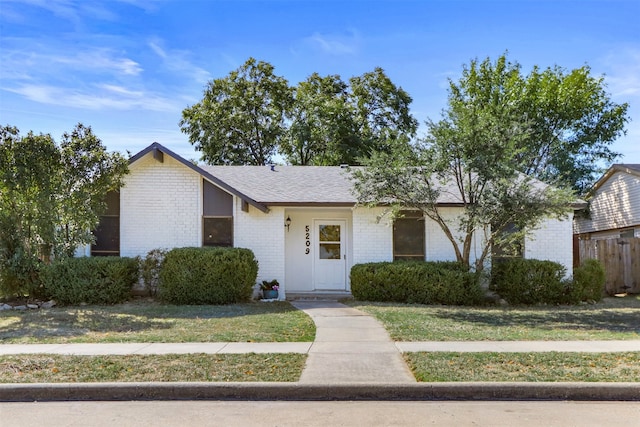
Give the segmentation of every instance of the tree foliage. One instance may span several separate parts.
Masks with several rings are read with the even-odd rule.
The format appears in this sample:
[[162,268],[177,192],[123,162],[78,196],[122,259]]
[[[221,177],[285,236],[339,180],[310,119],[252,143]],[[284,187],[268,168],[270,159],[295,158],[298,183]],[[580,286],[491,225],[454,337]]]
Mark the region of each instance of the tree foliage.
[[602,172],[602,168],[618,158],[619,154],[612,151],[610,146],[624,132],[624,126],[628,121],[627,104],[615,104],[609,97],[603,77],[593,77],[589,67],[585,66],[568,71],[558,66],[542,70],[536,65],[529,74],[524,75],[519,64],[508,60],[506,54],[493,61],[488,58],[482,61],[474,60],[463,69],[462,76],[458,82],[450,81],[449,90],[449,108],[443,120],[452,120],[464,111],[470,116],[478,109],[486,110],[486,106],[492,106],[494,120],[504,121],[506,113],[517,128],[519,134],[514,153],[514,167],[521,172],[549,183],[572,188],[580,194],[587,190]]
[[182,132],[188,135],[190,143],[203,153],[203,160],[212,164],[263,165],[270,162],[285,133],[285,116],[290,110],[293,100],[292,90],[285,79],[274,74],[274,67],[268,63],[249,58],[240,68],[230,73],[227,77],[213,80],[208,84],[201,101],[183,111],[180,123]]
[[128,169],[128,161],[119,154],[108,153],[98,138],[92,133],[91,128],[78,124],[71,133],[65,133],[59,147],[49,134],[34,135],[31,131],[25,136],[20,136],[18,128],[7,126],[0,128],[0,290],[7,294],[33,293],[39,263],[50,256],[59,257],[72,256],[76,247],[93,242],[91,231],[95,227],[104,208],[104,197],[108,191],[122,187],[122,178]]
[[282,142],[279,150],[293,165],[334,165],[342,162],[349,163],[359,155],[360,143],[357,138],[356,125],[349,99],[348,86],[337,74],[324,77],[314,73],[305,81],[299,83],[295,90],[295,100],[290,115],[290,120],[287,136]]
[[271,162],[275,153],[283,155],[289,163],[297,165],[322,165],[355,164],[375,151],[389,151],[399,144],[407,144],[416,134],[417,122],[408,109],[412,99],[404,90],[393,83],[381,68],[350,79],[347,84],[337,75],[320,76],[316,72],[294,87],[290,87],[284,78],[276,76],[270,64],[250,58],[244,65],[224,78],[213,80],[207,87],[202,101],[184,110],[180,125],[196,149],[202,151],[204,161],[216,164],[248,164],[261,165]]
[[[360,203],[370,205],[388,204],[387,213],[394,217],[401,207],[420,209],[429,218],[438,224],[453,247],[457,261],[481,271],[494,245],[508,246],[520,241],[546,218],[561,218],[567,215],[574,197],[572,191],[545,184],[533,177],[563,178],[553,150],[561,150],[564,139],[559,137],[543,145],[534,145],[547,118],[532,115],[533,107],[526,109],[521,100],[529,91],[518,66],[508,63],[503,55],[494,65],[487,60],[480,64],[474,61],[465,69],[459,83],[450,83],[448,107],[439,121],[427,121],[427,138],[414,145],[394,152],[374,155],[367,163],[368,169],[353,170],[356,193]],[[537,169],[522,169],[526,162],[531,163],[533,156],[536,160]],[[451,207],[459,207],[459,213],[453,216]]]

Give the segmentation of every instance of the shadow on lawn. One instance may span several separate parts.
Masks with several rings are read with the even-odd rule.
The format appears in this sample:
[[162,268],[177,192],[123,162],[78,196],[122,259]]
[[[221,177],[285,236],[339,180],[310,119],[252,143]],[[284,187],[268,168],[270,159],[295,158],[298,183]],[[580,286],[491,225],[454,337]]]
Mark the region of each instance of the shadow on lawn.
[[0,330],[0,341],[29,337],[45,339],[50,338],[69,338],[80,337],[89,333],[106,334],[133,333],[147,331],[158,331],[171,329],[179,320],[219,319],[299,311],[287,303],[252,303],[215,306],[211,305],[195,305],[189,306],[165,305],[149,299],[129,302],[111,306],[82,306],[57,307],[50,309],[31,310],[22,312],[8,311],[0,313],[0,323],[5,317],[10,319]]
[[150,319],[146,319],[129,315],[124,315],[96,310],[81,310],[54,309],[50,310],[39,310],[38,312],[20,313],[18,322],[12,323],[3,328],[0,334],[0,341],[23,337],[43,338],[66,337],[79,337],[90,332],[97,333],[110,333],[137,332],[145,330],[156,330],[167,329],[171,327],[171,323]]
[[462,323],[470,323],[496,327],[506,327],[517,326],[541,329],[557,329],[583,331],[606,331],[620,333],[633,333],[640,334],[640,310],[619,310],[608,308],[602,309],[596,308],[584,309],[560,307],[547,309],[536,308],[532,309],[485,309],[481,310],[467,309],[454,310],[450,309],[434,310],[433,315],[440,318]]

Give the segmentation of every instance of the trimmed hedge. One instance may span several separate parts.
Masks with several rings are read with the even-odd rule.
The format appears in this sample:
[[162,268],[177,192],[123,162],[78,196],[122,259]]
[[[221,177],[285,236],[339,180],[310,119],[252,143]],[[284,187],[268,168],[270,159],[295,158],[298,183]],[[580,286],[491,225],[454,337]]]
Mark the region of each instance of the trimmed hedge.
[[353,266],[350,274],[352,295],[356,300],[426,304],[467,305],[480,304],[483,300],[483,292],[477,279],[477,275],[468,271],[459,263],[451,262],[395,261],[397,262],[386,262],[359,264]]
[[248,301],[251,297],[258,273],[258,263],[252,251],[248,249],[210,247],[212,248],[179,248],[171,250],[167,253],[160,270],[159,297],[164,301],[175,304],[227,304]]
[[529,305],[545,303],[550,304],[555,304],[569,302],[571,290],[571,283],[565,280],[566,268],[558,263],[550,261],[533,259],[522,259],[516,258],[495,263],[492,267],[490,288],[511,304],[518,304]]
[[138,278],[138,259],[122,257],[82,257],[64,259],[43,267],[40,276],[46,293],[60,304],[75,305],[83,303],[92,304],[114,304],[126,301],[131,297],[131,290]]
[[576,295],[578,301],[600,301],[603,296],[605,288],[606,276],[604,267],[601,262],[595,259],[585,259],[579,267],[574,268],[573,275],[573,291]]

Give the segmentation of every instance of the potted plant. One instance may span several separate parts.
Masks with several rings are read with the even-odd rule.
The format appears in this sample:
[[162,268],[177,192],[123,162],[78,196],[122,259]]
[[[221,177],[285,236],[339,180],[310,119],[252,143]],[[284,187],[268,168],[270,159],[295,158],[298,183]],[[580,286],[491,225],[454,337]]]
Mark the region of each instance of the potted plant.
[[275,279],[270,281],[263,280],[260,286],[263,294],[263,299],[277,299],[278,297],[279,282]]

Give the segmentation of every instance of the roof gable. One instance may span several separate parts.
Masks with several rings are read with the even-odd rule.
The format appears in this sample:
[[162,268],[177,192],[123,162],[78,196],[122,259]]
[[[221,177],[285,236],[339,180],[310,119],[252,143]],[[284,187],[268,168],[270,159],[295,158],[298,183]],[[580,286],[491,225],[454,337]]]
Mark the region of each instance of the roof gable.
[[235,188],[222,181],[197,165],[187,160],[158,143],[155,142],[136,154],[129,159],[129,164],[131,165],[146,155],[152,153],[155,159],[162,162],[165,154],[192,170],[199,174],[206,179],[231,194],[235,195],[245,202],[255,207],[263,212],[268,212],[267,206],[256,201]]
[[617,172],[625,173],[639,177],[640,177],[640,164],[613,164],[593,186],[591,190],[587,193],[587,197],[592,197],[597,190],[608,180]]

